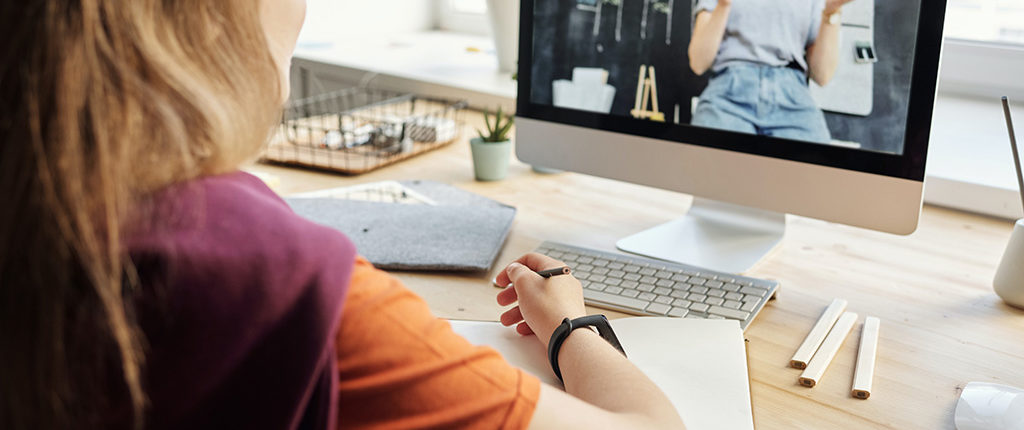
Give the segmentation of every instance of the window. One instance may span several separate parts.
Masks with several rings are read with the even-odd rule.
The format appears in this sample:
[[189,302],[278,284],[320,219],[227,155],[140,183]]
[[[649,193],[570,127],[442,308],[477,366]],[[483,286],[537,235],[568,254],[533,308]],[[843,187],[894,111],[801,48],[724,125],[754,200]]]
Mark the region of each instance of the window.
[[448,0],[452,11],[457,13],[472,14],[484,14],[487,10],[487,5],[485,0]]
[[984,42],[995,42],[1009,44],[1024,45],[1024,3],[1020,0],[949,0],[947,5],[945,34],[947,38]]
[[486,35],[490,33],[490,23],[487,14],[487,0],[436,0],[438,4],[438,21],[441,29],[463,33]]

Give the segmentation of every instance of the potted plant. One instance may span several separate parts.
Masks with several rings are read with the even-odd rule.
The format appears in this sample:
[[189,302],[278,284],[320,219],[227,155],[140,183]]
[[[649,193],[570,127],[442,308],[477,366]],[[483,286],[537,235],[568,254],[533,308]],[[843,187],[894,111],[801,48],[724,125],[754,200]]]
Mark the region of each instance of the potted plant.
[[504,115],[500,106],[493,118],[488,112],[484,112],[485,130],[478,130],[478,136],[470,140],[475,176],[478,181],[492,181],[504,179],[507,173],[508,167],[510,161],[512,144],[509,134],[514,121],[513,115]]

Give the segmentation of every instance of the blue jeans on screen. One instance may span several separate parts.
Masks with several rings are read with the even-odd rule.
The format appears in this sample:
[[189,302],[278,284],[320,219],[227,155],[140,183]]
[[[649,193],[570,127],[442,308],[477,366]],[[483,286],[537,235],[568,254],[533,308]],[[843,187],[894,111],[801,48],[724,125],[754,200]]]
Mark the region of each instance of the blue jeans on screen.
[[693,125],[760,135],[820,143],[829,143],[831,138],[822,112],[816,105],[810,94],[805,73],[795,68],[765,66],[750,63],[733,65],[713,74],[707,87],[700,96],[692,121]]

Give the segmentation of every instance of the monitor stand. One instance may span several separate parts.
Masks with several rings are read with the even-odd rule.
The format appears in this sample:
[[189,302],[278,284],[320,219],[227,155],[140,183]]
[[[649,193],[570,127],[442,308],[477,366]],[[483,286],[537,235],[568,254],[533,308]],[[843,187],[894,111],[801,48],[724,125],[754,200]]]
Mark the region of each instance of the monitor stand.
[[677,262],[728,273],[745,273],[779,244],[785,232],[785,214],[762,210],[710,200],[695,198],[686,216],[618,240],[617,246],[620,250],[659,259]]

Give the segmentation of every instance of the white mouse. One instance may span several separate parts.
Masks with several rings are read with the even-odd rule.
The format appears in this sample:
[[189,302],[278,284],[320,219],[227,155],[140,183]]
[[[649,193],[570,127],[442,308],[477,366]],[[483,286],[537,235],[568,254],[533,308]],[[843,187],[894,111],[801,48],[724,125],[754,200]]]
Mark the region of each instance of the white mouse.
[[956,406],[954,417],[955,425],[958,430],[1024,430],[1024,390],[1014,387],[998,384],[975,382],[970,382],[962,391]]

